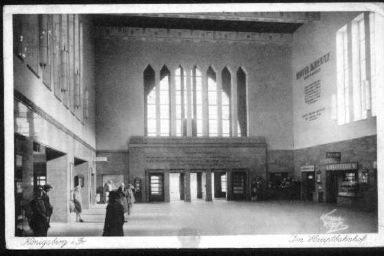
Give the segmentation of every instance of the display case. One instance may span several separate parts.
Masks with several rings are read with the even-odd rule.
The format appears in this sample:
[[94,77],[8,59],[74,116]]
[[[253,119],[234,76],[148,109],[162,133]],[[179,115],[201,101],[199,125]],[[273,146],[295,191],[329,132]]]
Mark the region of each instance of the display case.
[[344,175],[343,179],[339,186],[338,195],[339,196],[352,197],[356,197],[357,195],[358,187],[358,183],[356,179],[356,173],[354,172],[346,172]]
[[340,186],[338,194],[338,196],[352,197],[356,197],[357,195],[357,187],[358,189],[357,183],[356,181],[350,182],[352,181],[343,181]]

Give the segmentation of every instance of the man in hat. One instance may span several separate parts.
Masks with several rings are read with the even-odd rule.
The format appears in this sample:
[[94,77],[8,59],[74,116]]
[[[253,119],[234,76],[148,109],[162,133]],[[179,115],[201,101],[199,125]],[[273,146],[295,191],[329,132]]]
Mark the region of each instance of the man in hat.
[[34,197],[32,201],[30,203],[31,210],[32,212],[29,223],[31,228],[33,231],[34,236],[47,236],[48,224],[48,219],[44,201],[43,196],[44,192],[43,187],[39,185],[40,186],[37,186],[34,192]]
[[43,186],[43,199],[46,210],[47,216],[48,229],[50,226],[50,218],[53,212],[53,207],[50,203],[49,195],[47,194],[54,188],[51,185],[47,184]]

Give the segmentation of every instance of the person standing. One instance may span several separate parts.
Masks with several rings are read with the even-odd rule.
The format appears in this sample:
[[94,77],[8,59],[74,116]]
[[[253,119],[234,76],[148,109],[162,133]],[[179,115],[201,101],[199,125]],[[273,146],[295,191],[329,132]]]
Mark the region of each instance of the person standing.
[[81,218],[82,206],[81,193],[81,189],[80,185],[79,185],[75,187],[73,193],[73,199],[76,216],[76,222],[83,222],[83,219]]
[[108,202],[109,194],[112,190],[112,182],[113,181],[109,180],[105,183],[104,188],[104,197],[105,201],[103,202],[107,203]]
[[129,184],[128,187],[128,214],[129,216],[132,210],[133,204],[135,201],[134,193],[133,190],[134,188],[132,184]]
[[54,188],[51,185],[47,184],[46,183],[43,187],[43,198],[47,213],[47,215],[48,229],[50,226],[50,219],[53,212],[53,207],[50,203],[49,195],[47,194]]
[[47,236],[48,226],[48,217],[43,195],[44,194],[43,187],[39,185],[36,189],[35,191],[33,200],[30,202],[31,214],[30,226],[33,231],[34,236],[42,237],[46,237]]
[[106,210],[106,214],[103,232],[103,236],[124,236],[123,228],[124,222],[124,211],[123,206],[120,201],[120,197],[118,192],[116,191],[112,191],[109,193],[109,197],[108,204]]
[[118,189],[117,192],[119,193],[121,204],[123,205],[125,221],[123,222],[127,222],[127,216],[125,215],[128,215],[128,209],[129,193],[127,188],[126,188],[124,183],[122,183]]

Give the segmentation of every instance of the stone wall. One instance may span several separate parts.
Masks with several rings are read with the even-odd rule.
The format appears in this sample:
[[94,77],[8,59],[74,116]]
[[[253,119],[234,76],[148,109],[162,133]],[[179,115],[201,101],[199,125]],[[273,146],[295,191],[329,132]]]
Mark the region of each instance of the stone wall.
[[[158,170],[162,172],[175,171],[189,172],[194,170],[205,171],[219,170],[223,171],[244,170],[248,170],[248,180],[246,183],[250,187],[250,180],[257,176],[263,177],[266,180],[266,148],[265,139],[256,137],[238,138],[183,138],[160,138],[134,137],[130,139],[129,150],[129,179],[140,178],[147,183],[146,171],[154,171]],[[143,198],[148,198],[148,183],[143,190]],[[249,187],[247,192],[249,193]]]
[[[155,39],[146,38],[146,33],[153,33],[149,30],[138,29],[139,31],[122,28],[118,29],[110,28],[110,33],[97,35],[95,56],[96,64],[96,101],[97,150],[127,150],[127,144],[131,136],[144,136],[144,89],[143,72],[149,64],[158,75],[164,64],[172,73],[181,65],[189,71],[195,64],[205,74],[210,65],[218,75],[226,66],[234,78],[239,67],[245,71],[246,75],[248,136],[264,136],[270,148],[277,149],[293,149],[292,124],[292,94],[290,65],[291,55],[289,36],[274,34],[270,42],[266,36],[267,42],[259,42],[256,38],[251,36],[249,42],[232,42],[228,40],[185,40],[170,30],[171,38]],[[187,31],[189,36],[192,31]],[[266,37],[262,34],[260,38]]]
[[325,144],[307,148],[296,150],[294,152],[294,173],[296,177],[301,178],[300,167],[306,165],[313,165],[317,166],[322,163],[325,158],[327,152],[341,152],[341,162],[358,162],[360,168],[373,169],[373,162],[377,160],[377,137],[374,135],[350,140],[333,143]]

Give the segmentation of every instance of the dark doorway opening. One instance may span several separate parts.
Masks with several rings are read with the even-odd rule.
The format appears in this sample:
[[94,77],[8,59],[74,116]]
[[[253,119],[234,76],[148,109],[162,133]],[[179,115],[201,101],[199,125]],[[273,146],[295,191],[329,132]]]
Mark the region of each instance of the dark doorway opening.
[[247,175],[245,171],[236,171],[232,173],[232,196],[233,200],[245,200],[246,198],[247,188],[246,184],[247,186],[246,178],[247,180]]
[[304,172],[302,173],[303,195],[303,200],[309,201],[313,201],[313,194],[315,191],[315,172]]

